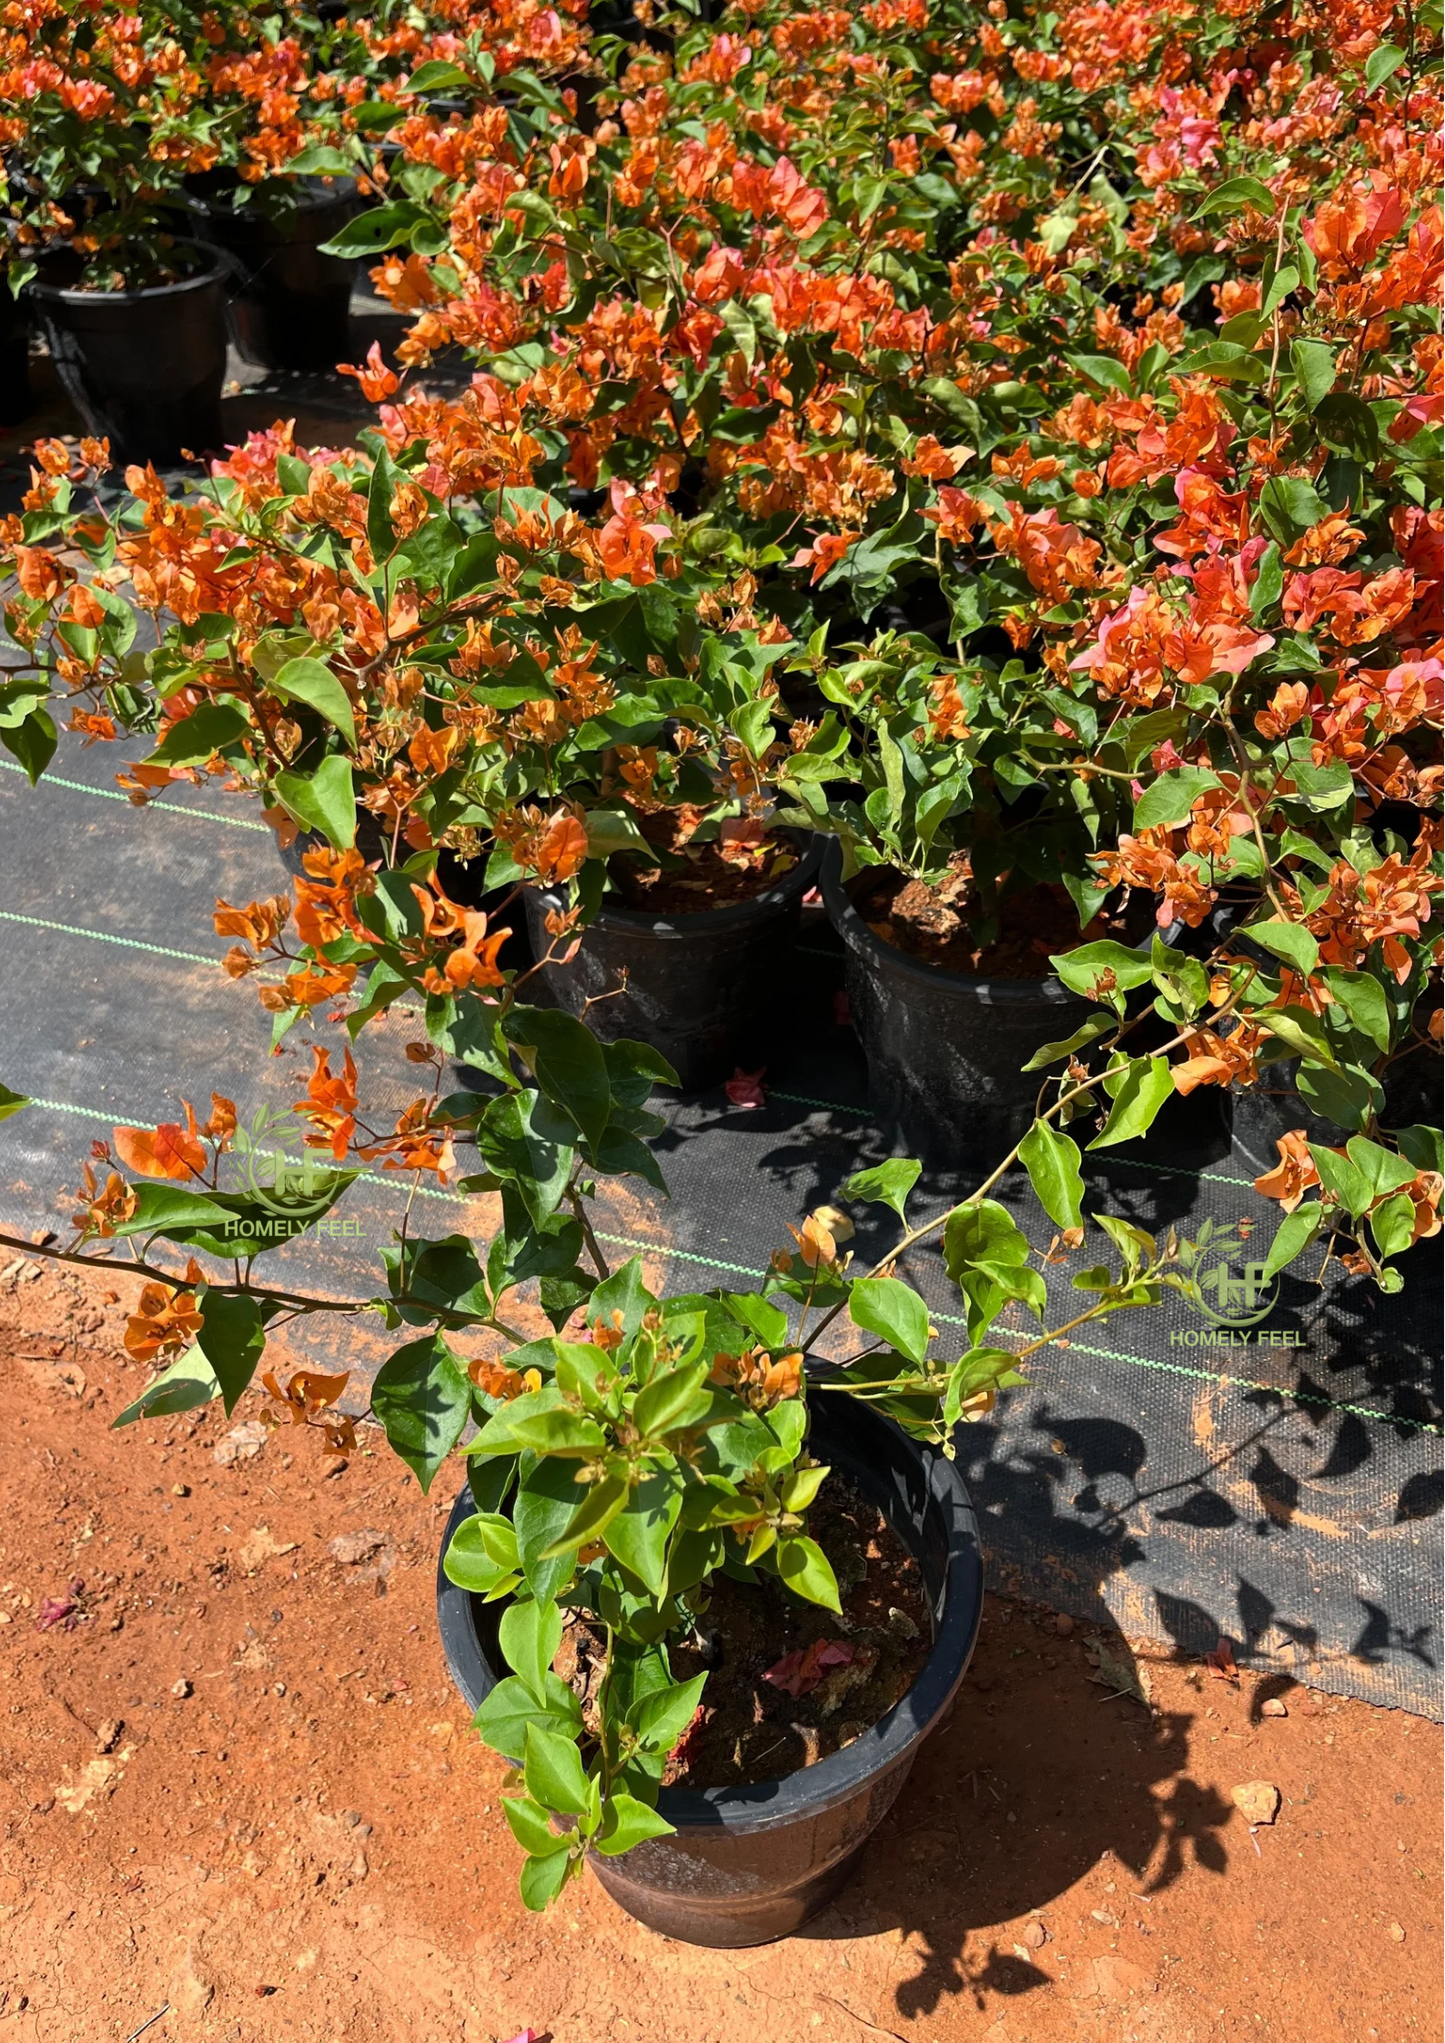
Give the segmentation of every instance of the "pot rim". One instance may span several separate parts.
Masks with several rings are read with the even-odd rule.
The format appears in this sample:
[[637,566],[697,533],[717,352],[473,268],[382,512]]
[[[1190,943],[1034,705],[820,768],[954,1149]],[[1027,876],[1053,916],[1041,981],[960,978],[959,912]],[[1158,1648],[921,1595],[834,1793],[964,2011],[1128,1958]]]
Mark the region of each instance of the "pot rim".
[[223,282],[227,273],[226,266],[215,251],[202,242],[185,240],[176,245],[198,251],[206,258],[206,266],[195,274],[172,283],[118,291],[91,291],[45,283],[38,276],[25,285],[25,291],[40,298],[76,305],[119,305],[159,299]]
[[[803,847],[798,863],[764,892],[727,906],[704,909],[689,914],[653,915],[641,910],[608,905],[608,896],[590,926],[612,926],[640,937],[652,937],[662,941],[696,939],[745,924],[791,902],[795,895],[800,895],[816,877],[827,845],[816,833],[811,833],[812,842]],[[552,908],[564,905],[563,895],[554,888],[537,887],[525,890]]]
[[[290,205],[300,212],[321,210],[354,200],[358,191],[355,177],[338,173],[330,178],[313,175],[269,177],[246,189],[260,194],[267,186],[288,188]],[[262,209],[238,208],[226,202],[226,192],[209,193],[187,190],[187,201],[200,213],[244,222],[258,217],[271,223],[271,216]]]
[[888,970],[924,985],[955,991],[982,1003],[1001,1006],[1012,1004],[1088,1005],[1083,996],[1066,987],[1055,975],[1034,979],[973,976],[923,962],[878,938],[855,909],[841,881],[842,845],[835,837],[824,852],[821,880],[824,897],[834,928],[853,951]]
[[[981,1543],[975,1512],[956,1464],[937,1449],[912,1440],[881,1413],[869,1416],[898,1435],[924,1462],[931,1502],[943,1519],[948,1549],[944,1585],[930,1652],[912,1686],[880,1720],[839,1752],[784,1777],[748,1786],[695,1789],[662,1788],[657,1810],[681,1832],[720,1829],[739,1836],[814,1818],[854,1798],[867,1783],[909,1763],[945,1713],[967,1669],[981,1621],[984,1585]],[[445,1577],[441,1558],[458,1523],[477,1508],[465,1484],[449,1517],[437,1566],[438,1611],[449,1672],[470,1708],[478,1708],[486,1665],[471,1617],[471,1596]],[[847,1393],[812,1386],[809,1397],[844,1402]]]

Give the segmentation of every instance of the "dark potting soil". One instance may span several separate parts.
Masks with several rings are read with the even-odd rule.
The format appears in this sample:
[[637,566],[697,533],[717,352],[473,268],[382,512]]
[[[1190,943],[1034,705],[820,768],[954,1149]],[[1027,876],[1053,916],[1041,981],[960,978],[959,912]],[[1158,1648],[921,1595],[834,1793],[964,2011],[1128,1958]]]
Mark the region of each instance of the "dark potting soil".
[[1051,975],[1050,955],[1107,937],[1129,942],[1122,919],[1100,912],[1081,932],[1075,906],[1063,886],[1040,884],[1005,897],[998,905],[998,933],[989,940],[980,939],[974,928],[979,906],[967,853],[953,857],[946,880],[932,887],[888,867],[868,870],[850,891],[856,911],[879,939],[926,963],[961,974],[994,978],[1043,979]]
[[[808,1530],[827,1555],[838,1578],[842,1616],[796,1597],[773,1575],[759,1572],[755,1584],[714,1575],[707,1608],[687,1638],[668,1641],[673,1677],[680,1681],[709,1674],[698,1715],[669,1761],[664,1784],[694,1788],[742,1786],[780,1778],[831,1755],[878,1722],[912,1686],[932,1646],[932,1623],[918,1566],[879,1511],[838,1477],[829,1477],[808,1516]],[[591,1725],[605,1664],[605,1633],[583,1616],[569,1625],[554,1667],[584,1703],[584,1720]]]
[[785,839],[748,846],[745,860],[725,858],[717,841],[675,843],[671,838],[671,818],[641,818],[642,832],[673,860],[681,859],[684,864],[645,865],[640,854],[618,854],[609,865],[611,898],[623,907],[650,914],[698,913],[747,901],[766,891],[797,863],[797,849]]

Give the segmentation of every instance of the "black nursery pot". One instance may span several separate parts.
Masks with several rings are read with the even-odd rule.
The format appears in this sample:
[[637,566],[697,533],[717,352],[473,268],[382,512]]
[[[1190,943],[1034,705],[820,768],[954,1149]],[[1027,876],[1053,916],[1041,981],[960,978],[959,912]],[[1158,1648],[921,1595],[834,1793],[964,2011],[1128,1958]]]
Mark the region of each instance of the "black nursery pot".
[[[1231,1087],[1230,1104],[1233,1159],[1255,1177],[1273,1171],[1280,1161],[1278,1143],[1290,1130],[1302,1130],[1309,1142],[1322,1147],[1343,1148],[1354,1132],[1317,1113],[1298,1090],[1299,1061],[1285,1058],[1263,1067],[1256,1087]],[[1384,1101],[1379,1118],[1385,1128],[1440,1124],[1442,1104],[1442,1065],[1434,1046],[1420,1046],[1388,1066],[1383,1076]]]
[[24,420],[34,407],[29,378],[29,318],[26,306],[17,300],[0,273],[0,426],[15,425]]
[[1009,1148],[1028,1129],[1040,1080],[1020,1068],[1047,1042],[1069,1036],[1093,1009],[1054,977],[1038,980],[974,977],[927,965],[876,937],[853,906],[841,880],[842,852],[835,840],[823,861],[822,887],[831,920],[844,942],[850,1016],[868,1064],[870,1098],[887,1140],[901,1135],[909,1154],[943,1165]]
[[[683,1091],[705,1090],[730,1078],[736,1068],[765,1060],[772,1025],[787,994],[786,968],[797,937],[803,895],[814,881],[823,849],[816,841],[775,885],[750,900],[691,914],[653,915],[605,902],[601,912],[584,933],[577,955],[567,964],[549,963],[541,971],[556,1005],[579,1016],[591,999],[587,1023],[605,1042],[625,1038],[648,1042],[674,1065]],[[547,912],[565,906],[561,895],[538,888],[527,893],[527,918],[534,955],[542,957],[551,941],[543,926]]]
[[48,265],[28,287],[61,384],[92,436],[109,438],[115,462],[175,462],[186,452],[220,448],[222,435],[220,403],[226,363],[224,270],[211,251],[197,248],[197,272],[176,283],[120,292],[84,291],[68,287],[66,258]]
[[[955,1463],[907,1438],[890,1422],[839,1393],[812,1392],[810,1449],[882,1509],[892,1528],[918,1562],[934,1618],[934,1647],[910,1690],[876,1725],[834,1755],[783,1779],[743,1788],[660,1791],[657,1807],[676,1834],[648,1841],[617,1858],[591,1857],[596,1876],[621,1907],[648,1927],[685,1942],[720,1948],[750,1947],[791,1935],[835,1898],[903,1786],[925,1740],[948,1714],[974,1648],[982,1608],[983,1572],[976,1519]],[[438,1566],[438,1615],[449,1671],[469,1707],[476,1708],[507,1670],[496,1640],[502,1604],[489,1605],[450,1583]],[[450,1517],[443,1545],[475,1507],[465,1488]]]
[[357,210],[353,187],[335,188],[318,179],[278,180],[290,189],[284,192],[262,183],[241,208],[232,204],[226,186],[201,184],[194,197],[201,234],[229,255],[235,268],[229,288],[229,317],[236,348],[249,362],[264,368],[304,371],[333,369],[349,349],[349,309],[357,262],[321,252],[321,245],[337,234]]

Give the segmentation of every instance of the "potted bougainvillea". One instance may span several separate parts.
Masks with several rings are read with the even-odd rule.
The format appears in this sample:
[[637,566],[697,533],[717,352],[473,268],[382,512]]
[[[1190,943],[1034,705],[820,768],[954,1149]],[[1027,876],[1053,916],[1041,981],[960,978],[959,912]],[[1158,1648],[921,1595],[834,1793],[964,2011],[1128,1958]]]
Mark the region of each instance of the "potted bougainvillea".
[[[17,582],[0,738],[37,778],[55,752],[57,704],[87,737],[148,740],[121,780],[137,802],[204,775],[254,798],[302,864],[292,895],[218,907],[232,977],[256,979],[273,1035],[315,1030],[312,1078],[296,1104],[323,1207],[360,1163],[457,1179],[487,1220],[441,1240],[401,1230],[365,1307],[228,1271],[238,1227],[259,1252],[305,1218],[256,1168],[237,1106],[117,1133],[89,1170],[75,1257],[138,1238],[146,1278],[134,1340],[164,1368],[128,1415],[245,1395],[259,1371],[274,1416],[344,1441],[358,1414],[341,1377],[271,1367],[266,1343],[315,1312],[369,1310],[404,1338],[368,1389],[369,1410],[425,1485],[457,1454],[468,1470],[442,1559],[442,1635],[483,1737],[512,1765],[505,1801],[535,1907],[592,1863],[625,1906],[668,1932],[726,1945],[787,1933],[833,1892],[955,1689],[977,1619],[977,1536],[952,1462],[953,1429],[1013,1382],[1036,1345],[1195,1283],[1185,1245],[1085,1207],[1084,1150],[1136,1141],[1193,1092],[1280,1115],[1256,1161],[1284,1216],[1264,1260],[1399,1287],[1403,1252],[1440,1228],[1441,1136],[1409,1071],[1438,1037],[1442,518],[1430,495],[1441,422],[1433,18],[1419,11],[1016,10],[878,0],[845,18],[768,0],[710,22],[659,16],[643,41],[568,45],[576,20],[527,7],[366,31],[371,71],[294,136],[354,167],[376,200],[337,241],[415,321],[396,358],[351,366],[376,420],[344,450],[303,448],[285,425],[250,438],[188,498],[134,466],[123,498],[82,503],[108,453],[44,443],[24,512],[2,534]],[[959,1194],[920,1214],[913,1152],[856,1175],[794,1227],[753,1289],[670,1296],[606,1260],[595,1216],[614,1177],[661,1185],[652,1098],[674,1083],[697,1018],[642,994],[664,925],[764,909],[782,933],[822,856],[881,1105],[939,1128]],[[403,1000],[423,1018],[410,1058],[427,1083],[391,1128],[371,1125],[350,1044]],[[1110,1252],[1073,1272],[1074,1309],[1051,1314],[1040,1256],[998,1192],[1017,1171],[1069,1257],[1096,1224]],[[937,1240],[967,1338],[944,1348],[903,1259]],[[849,1263],[851,1212],[890,1208],[898,1237],[864,1272]],[[469,388],[440,399],[420,379],[443,347],[475,356]],[[585,106],[548,61],[592,67]],[[995,1146],[962,1176],[970,1127]],[[532,962],[505,954],[525,914]]]
[[216,116],[206,103],[195,50],[204,40],[201,10],[102,10],[43,3],[6,22],[0,106],[6,136],[5,198],[13,240],[9,279],[12,291],[27,290],[63,386],[91,434],[106,437],[123,458],[176,459],[183,446],[216,447],[221,440],[219,403],[225,364],[223,268],[189,231],[180,188],[187,172],[213,166],[222,150]]

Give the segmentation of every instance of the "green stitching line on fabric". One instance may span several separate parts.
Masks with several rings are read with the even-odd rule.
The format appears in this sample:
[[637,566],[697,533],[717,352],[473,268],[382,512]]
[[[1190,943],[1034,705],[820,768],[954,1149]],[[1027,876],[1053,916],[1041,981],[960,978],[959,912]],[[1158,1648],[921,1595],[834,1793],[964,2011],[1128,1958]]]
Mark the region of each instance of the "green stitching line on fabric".
[[174,949],[106,932],[86,929],[41,918],[0,910],[0,920],[64,934],[107,943],[129,949],[189,962],[195,962],[219,969],[220,961],[215,958]]
[[[92,797],[126,802],[128,806],[141,806],[158,809],[164,814],[185,816],[194,819],[271,835],[269,826],[244,819],[204,810],[191,810],[183,805],[149,802],[143,805],[131,804],[128,796],[119,790],[100,788],[59,775],[46,773],[36,785],[52,785],[83,793]],[[0,767],[13,772],[24,773],[24,768],[10,761],[0,759]]]

